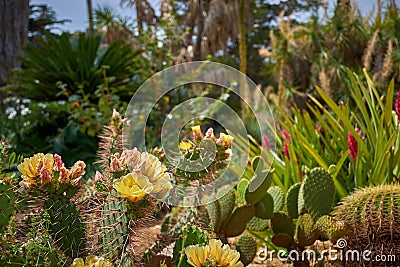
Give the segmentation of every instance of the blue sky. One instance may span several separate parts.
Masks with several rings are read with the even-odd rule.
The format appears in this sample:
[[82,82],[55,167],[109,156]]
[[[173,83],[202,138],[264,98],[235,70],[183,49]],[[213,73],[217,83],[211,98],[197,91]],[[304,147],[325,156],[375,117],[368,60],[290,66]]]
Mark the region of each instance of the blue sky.
[[[86,0],[67,0],[69,1],[61,0],[30,0],[31,4],[38,4],[42,3],[47,4],[53,8],[57,15],[57,19],[69,19],[73,22],[64,24],[62,27],[63,30],[72,31],[82,31],[86,29],[88,23],[86,5]],[[107,5],[111,6],[122,15],[134,15],[134,9],[121,8],[119,4],[119,0],[92,0],[93,6],[94,8],[100,5]],[[364,14],[368,13],[374,6],[376,9],[376,0],[357,0],[358,4],[363,13]],[[337,0],[328,0],[331,9],[333,5]],[[160,5],[158,0],[151,1],[153,5]]]

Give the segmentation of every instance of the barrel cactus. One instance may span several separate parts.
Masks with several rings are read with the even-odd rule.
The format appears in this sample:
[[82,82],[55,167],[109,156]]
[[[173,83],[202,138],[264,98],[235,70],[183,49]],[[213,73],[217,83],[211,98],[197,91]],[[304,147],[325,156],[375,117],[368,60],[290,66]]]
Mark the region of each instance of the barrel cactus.
[[396,184],[390,184],[363,188],[357,190],[345,198],[340,205],[339,204],[333,213],[335,219],[343,223],[346,229],[344,237],[347,241],[348,247],[352,249],[367,250],[380,254],[395,254],[400,255],[400,185]]

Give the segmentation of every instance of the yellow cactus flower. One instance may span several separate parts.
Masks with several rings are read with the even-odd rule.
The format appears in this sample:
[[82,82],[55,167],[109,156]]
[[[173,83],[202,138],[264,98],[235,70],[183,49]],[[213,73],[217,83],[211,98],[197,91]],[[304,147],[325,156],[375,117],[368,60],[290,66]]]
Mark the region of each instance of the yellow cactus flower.
[[196,137],[198,138],[202,138],[203,136],[202,134],[200,125],[196,125],[196,126],[191,127],[193,134],[196,139]]
[[209,248],[208,246],[202,247],[201,247],[198,245],[190,245],[192,246],[188,246],[185,250],[185,253],[188,259],[188,263],[196,267],[203,267],[206,262],[208,256]]
[[153,193],[157,194],[161,192],[165,193],[172,188],[171,182],[172,178],[170,174],[166,172],[166,166],[161,163],[159,159],[155,156],[147,152],[142,152],[142,163],[143,161],[142,169],[142,173],[147,176],[150,181],[154,186]]
[[48,154],[44,155],[43,153],[39,153],[34,155],[34,156],[29,158],[25,158],[23,162],[17,166],[18,170],[21,172],[23,180],[22,184],[25,185],[32,185],[36,183],[39,172],[39,170],[41,164],[46,170],[51,171],[53,167],[54,163],[54,158],[52,154]]
[[189,142],[181,142],[179,145],[180,150],[190,150],[188,149],[192,148],[192,144]]
[[210,263],[214,263],[218,266],[225,267],[243,267],[243,264],[239,261],[240,255],[237,251],[230,248],[228,244],[224,244],[219,240],[211,239],[208,245],[201,247],[197,245],[188,246],[185,250],[185,252],[188,258],[188,263],[196,267],[202,267]]
[[78,258],[74,259],[73,263],[72,263],[71,267],[113,267],[113,265],[110,261],[106,260],[102,257],[92,256],[94,255],[90,255],[86,257],[85,262],[82,258]]
[[141,174],[136,174],[130,173],[117,180],[115,180],[113,186],[121,196],[126,198],[130,201],[135,202],[139,201],[143,198],[148,194],[152,192],[154,187],[147,177]]

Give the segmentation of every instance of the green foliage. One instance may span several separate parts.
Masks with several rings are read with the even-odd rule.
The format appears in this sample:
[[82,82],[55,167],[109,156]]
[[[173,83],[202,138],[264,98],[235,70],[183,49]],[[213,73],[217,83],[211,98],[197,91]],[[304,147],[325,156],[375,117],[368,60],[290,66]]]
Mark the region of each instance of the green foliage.
[[52,195],[45,201],[45,209],[49,215],[49,220],[51,223],[48,230],[57,246],[67,255],[72,258],[76,258],[81,256],[85,248],[85,231],[79,213],[70,200],[63,196],[57,195]]
[[256,241],[252,237],[247,234],[240,236],[236,244],[236,249],[240,254],[240,261],[244,264],[242,265],[246,266],[251,263],[256,255],[257,251],[257,245]]
[[200,228],[192,226],[188,226],[190,227],[185,227],[182,231],[182,235],[176,240],[175,245],[173,249],[173,256],[174,266],[183,267],[188,267],[192,266],[187,262],[187,257],[185,253],[185,248],[191,245],[195,245],[204,246],[207,242],[207,236]]
[[3,232],[4,228],[8,225],[11,215],[14,211],[15,204],[16,198],[13,190],[12,189],[12,185],[7,183],[2,183],[1,179],[0,182],[0,234]]
[[48,231],[51,224],[50,218],[48,213],[44,212],[43,216],[31,216],[30,218],[28,231],[26,237],[26,242],[23,243],[17,239],[17,226],[14,219],[11,220],[8,232],[0,237],[0,245],[2,249],[2,252],[0,256],[0,266],[36,266],[40,267],[59,266],[67,266],[67,259],[64,254],[53,245],[54,243]]
[[35,100],[43,101],[62,100],[67,100],[70,96],[81,97],[85,95],[92,95],[92,101],[98,86],[104,83],[104,68],[107,77],[113,77],[109,82],[109,86],[127,84],[132,76],[137,75],[139,71],[134,67],[143,64],[143,58],[140,59],[139,52],[132,50],[128,45],[121,42],[117,42],[106,48],[100,48],[101,37],[97,35],[92,37],[84,34],[74,37],[65,33],[59,36],[50,35],[39,41],[39,46],[29,45],[24,49],[24,56],[20,59],[27,68],[15,71],[16,77],[11,80],[17,84],[7,89],[18,93],[25,97]]

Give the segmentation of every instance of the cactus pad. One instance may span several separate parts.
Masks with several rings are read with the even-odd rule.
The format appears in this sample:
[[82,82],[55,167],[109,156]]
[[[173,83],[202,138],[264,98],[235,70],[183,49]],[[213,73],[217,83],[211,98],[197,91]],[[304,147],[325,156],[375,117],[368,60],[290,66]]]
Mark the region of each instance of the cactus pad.
[[288,215],[287,213],[280,211],[279,211],[275,213],[271,220],[270,225],[272,230],[274,234],[284,233],[290,236],[291,237],[293,237],[295,232],[295,225],[293,221]]
[[234,237],[240,235],[246,228],[247,224],[255,215],[255,208],[252,204],[251,206],[246,206],[240,207],[235,209],[227,223],[223,226],[223,230],[227,237]]
[[301,186],[299,194],[299,209],[302,210],[304,209],[308,214],[309,212],[315,221],[321,216],[329,214],[334,204],[335,196],[335,186],[333,180],[327,171],[322,168],[317,167],[311,170],[304,180]]
[[236,249],[240,254],[240,261],[246,266],[251,263],[256,255],[257,251],[257,244],[255,240],[250,236],[246,234],[247,235],[242,235],[239,239],[236,245]]
[[255,204],[262,199],[265,195],[265,193],[271,185],[273,176],[273,170],[264,175],[265,174],[258,176],[256,175],[249,183],[246,190],[245,197],[247,203],[251,204]]
[[54,241],[66,254],[72,258],[77,258],[82,254],[85,247],[85,230],[80,218],[80,214],[74,206],[71,200],[61,195],[51,195],[45,202],[44,208],[49,213],[51,224],[49,228],[49,231]]
[[294,239],[300,248],[304,248],[305,247],[313,244],[316,240],[318,236],[317,233],[314,228],[314,222],[310,214],[304,214],[299,217],[297,221],[295,235]]
[[257,231],[259,232],[264,231],[268,228],[269,224],[269,220],[265,219],[261,219],[256,217],[253,217],[247,224],[247,229],[251,231]]
[[299,215],[298,210],[298,198],[301,185],[300,183],[295,183],[297,184],[292,185],[289,189],[286,196],[286,205],[289,216],[293,218],[298,218]]
[[111,195],[107,196],[107,201],[103,208],[101,213],[100,228],[100,245],[103,253],[109,258],[116,258],[125,252],[129,240],[128,232],[129,230],[128,225],[127,210],[126,203],[122,200],[116,199]]
[[268,193],[266,193],[266,195],[258,202],[257,203],[255,207],[256,207],[256,212],[255,216],[261,219],[268,219],[272,218],[274,211],[274,200],[272,196]]
[[281,188],[277,186],[273,186],[268,189],[268,193],[272,196],[274,205],[273,210],[273,212],[276,212],[282,209],[284,204],[284,194]]

